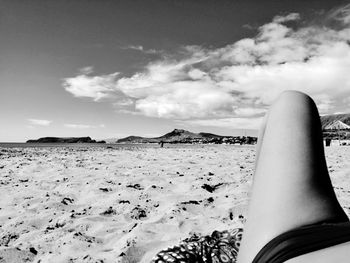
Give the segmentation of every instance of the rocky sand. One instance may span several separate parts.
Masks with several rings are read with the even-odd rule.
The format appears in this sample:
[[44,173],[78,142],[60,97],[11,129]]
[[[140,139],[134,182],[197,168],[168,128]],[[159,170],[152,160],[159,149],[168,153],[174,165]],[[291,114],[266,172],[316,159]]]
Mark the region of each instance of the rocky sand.
[[[213,231],[239,227],[244,224],[255,157],[255,148],[251,146],[207,145],[182,145],[160,148],[156,146],[145,147],[133,145],[134,146],[0,148],[0,185],[1,189],[0,210],[0,262],[144,262],[148,262],[161,249],[174,244],[194,233],[209,234]],[[350,147],[332,147],[326,149],[327,161],[332,181],[337,195],[346,213],[350,216]]]

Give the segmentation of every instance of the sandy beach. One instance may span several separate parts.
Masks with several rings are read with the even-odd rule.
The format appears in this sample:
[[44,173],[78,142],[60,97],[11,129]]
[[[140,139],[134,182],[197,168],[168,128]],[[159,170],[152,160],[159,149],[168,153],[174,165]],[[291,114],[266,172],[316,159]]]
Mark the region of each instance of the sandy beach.
[[[159,250],[175,244],[194,233],[206,235],[215,230],[223,230],[243,226],[244,224],[254,164],[255,146],[204,145],[180,145],[161,148],[157,146],[133,146],[72,147],[0,148],[0,180],[2,195],[0,202],[0,262],[148,262]],[[350,148],[333,146],[326,149],[328,167],[337,196],[346,213],[350,216],[350,183],[348,179],[350,172]]]

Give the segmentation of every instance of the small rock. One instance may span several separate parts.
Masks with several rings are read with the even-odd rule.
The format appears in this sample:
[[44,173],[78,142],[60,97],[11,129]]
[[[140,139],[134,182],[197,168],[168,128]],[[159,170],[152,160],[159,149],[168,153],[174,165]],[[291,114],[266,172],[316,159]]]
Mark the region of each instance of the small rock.
[[99,214],[101,215],[108,216],[117,214],[116,213],[116,211],[111,207],[110,206],[107,210]]
[[109,192],[113,190],[110,188],[102,187],[98,189],[104,192]]
[[210,197],[206,200],[210,203],[212,203],[214,200],[214,198],[212,197]]
[[131,212],[131,218],[135,219],[139,219],[147,217],[147,214],[145,210],[139,207],[135,207]]
[[192,200],[188,200],[190,201],[181,202],[181,204],[194,204],[199,205],[201,201]]
[[37,255],[38,252],[37,251],[34,247],[30,247],[29,251],[35,255]]
[[125,186],[128,187],[133,188],[139,190],[143,190],[143,188],[139,185],[141,184],[137,184],[131,185],[132,184]]
[[61,201],[62,204],[66,205],[70,204],[74,202],[74,199],[66,197],[62,199],[64,200]]
[[230,220],[233,220],[233,213],[231,212],[230,211],[229,216]]
[[211,193],[215,191],[218,187],[222,185],[224,183],[220,183],[215,185],[203,184],[201,187],[209,192],[211,192]]

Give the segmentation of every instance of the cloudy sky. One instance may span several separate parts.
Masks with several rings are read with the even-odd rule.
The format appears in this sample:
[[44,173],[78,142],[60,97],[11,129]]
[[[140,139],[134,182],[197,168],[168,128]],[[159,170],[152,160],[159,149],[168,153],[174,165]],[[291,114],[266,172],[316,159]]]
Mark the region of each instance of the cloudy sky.
[[289,88],[309,93],[315,99],[321,114],[350,112],[350,1],[324,0],[311,1],[263,0],[114,0],[30,0],[0,0],[0,141],[24,141],[28,139],[46,136],[89,136],[99,139],[132,135],[155,136],[161,135],[175,128],[181,128],[196,132],[203,131],[227,135],[242,133],[254,134],[265,112],[279,93]]

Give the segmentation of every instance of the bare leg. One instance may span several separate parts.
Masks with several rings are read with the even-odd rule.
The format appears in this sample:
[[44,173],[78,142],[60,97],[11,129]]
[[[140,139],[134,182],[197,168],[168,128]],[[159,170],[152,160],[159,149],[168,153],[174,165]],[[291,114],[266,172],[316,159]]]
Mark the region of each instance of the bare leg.
[[268,113],[266,125],[258,149],[257,160],[251,199],[242,242],[238,258],[238,263],[250,263],[262,247],[273,238],[287,231],[300,226],[331,220],[344,221],[348,220],[337,200],[330,181],[324,154],[321,127],[317,109],[312,99],[303,93],[292,91],[288,91],[283,93],[273,105]]
[[257,144],[256,149],[256,155],[255,166],[254,170],[256,170],[256,167],[259,161],[260,152],[262,143],[264,136],[266,128],[267,118],[268,118],[268,114],[267,113],[264,117],[263,121],[261,125],[261,127],[259,131]]

